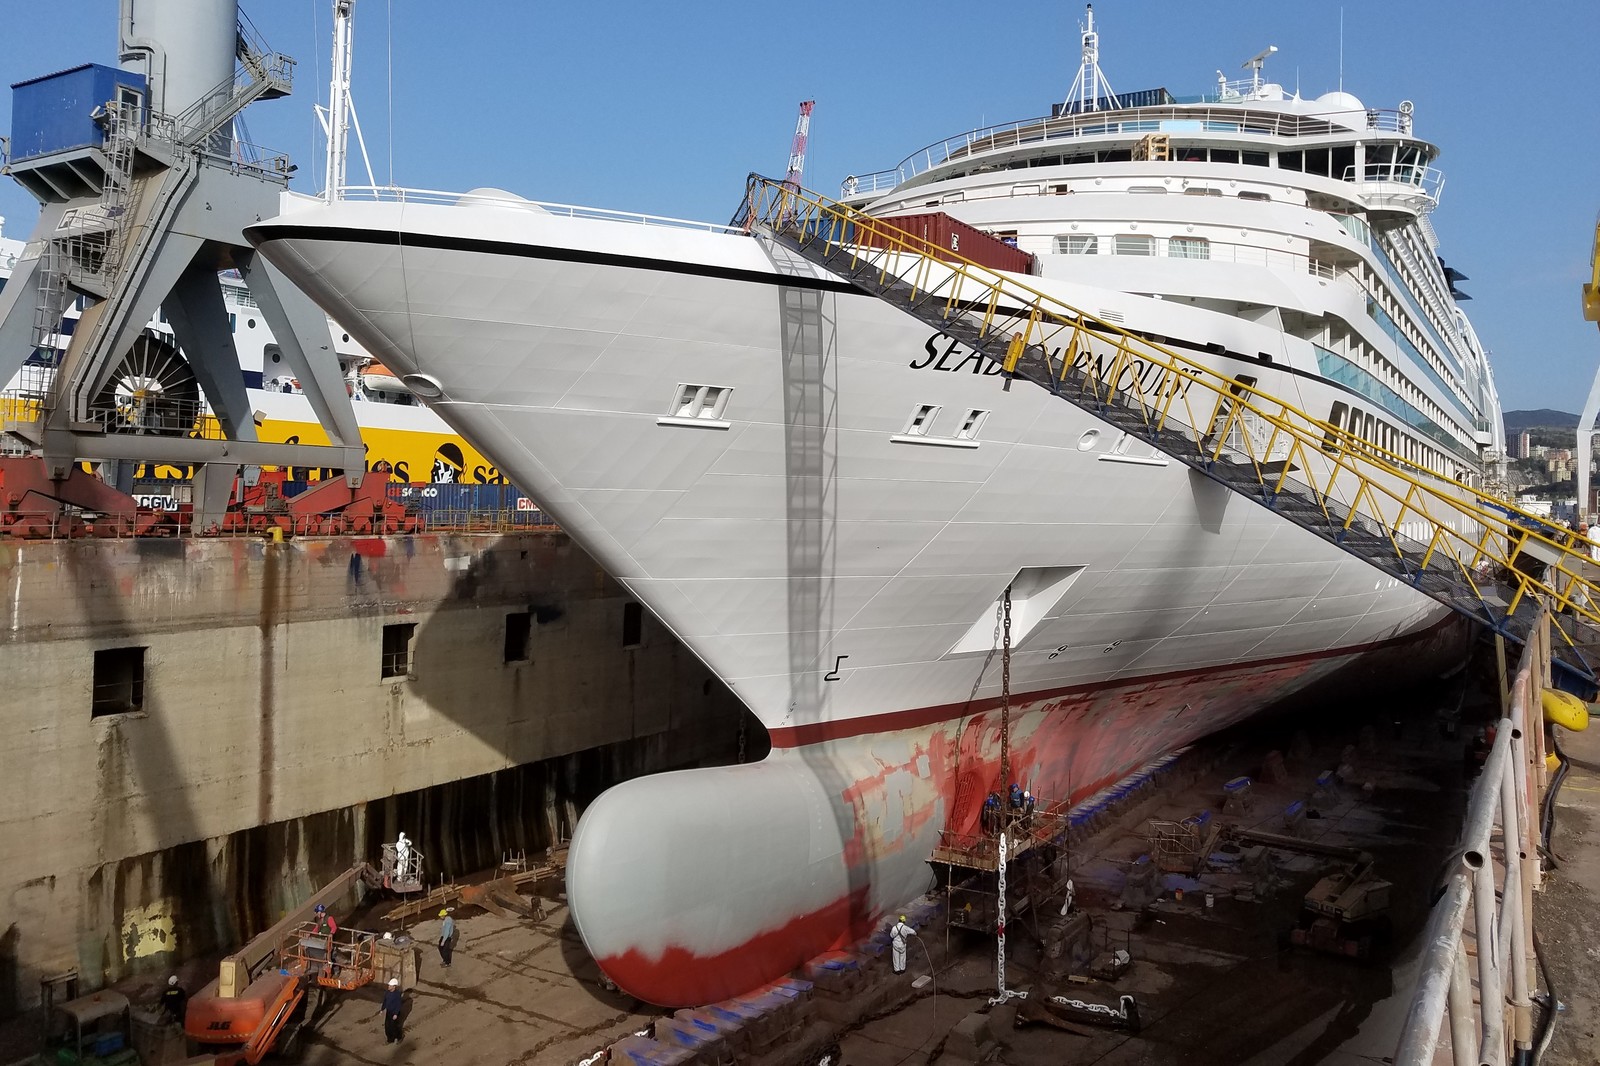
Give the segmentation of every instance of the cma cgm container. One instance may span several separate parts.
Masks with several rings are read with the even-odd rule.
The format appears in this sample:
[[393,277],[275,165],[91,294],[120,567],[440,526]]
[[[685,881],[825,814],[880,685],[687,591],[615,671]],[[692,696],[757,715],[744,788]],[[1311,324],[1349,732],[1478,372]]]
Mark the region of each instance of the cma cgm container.
[[[950,262],[955,255],[992,269],[1022,274],[1036,273],[1036,258],[1008,242],[958,220],[942,212],[932,212],[877,219],[879,223],[896,228],[931,245],[927,253]],[[883,236],[855,224],[825,218],[806,223],[806,230],[846,244],[858,243],[870,247],[882,247],[887,243]]]

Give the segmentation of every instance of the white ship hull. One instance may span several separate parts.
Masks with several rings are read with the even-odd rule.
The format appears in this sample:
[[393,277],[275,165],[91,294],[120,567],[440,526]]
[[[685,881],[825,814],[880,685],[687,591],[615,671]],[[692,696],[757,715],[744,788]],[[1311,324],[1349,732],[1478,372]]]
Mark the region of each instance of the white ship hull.
[[[568,868],[574,914],[587,945],[618,984],[654,1003],[691,1004],[744,990],[853,935],[928,885],[928,857],[966,775],[995,778],[999,678],[995,602],[1009,583],[1018,589],[1011,679],[1018,778],[1047,800],[1080,797],[1153,756],[1226,725],[1376,649],[1407,643],[1441,654],[1460,644],[1441,606],[1037,387],[989,373],[983,360],[902,313],[747,236],[559,217],[513,207],[286,203],[286,214],[252,231],[260,249],[397,374],[437,382],[436,411],[526,490],[740,695],[770,731],[775,752],[761,764],[635,780],[600,797],[581,822]],[[1081,284],[1033,280],[1073,305],[1113,311],[1134,328],[1203,350],[1275,354],[1250,370],[1266,392],[1298,396],[1309,410],[1328,405],[1310,348],[1260,324]],[[1441,659],[1412,651],[1408,667],[1426,670]]]

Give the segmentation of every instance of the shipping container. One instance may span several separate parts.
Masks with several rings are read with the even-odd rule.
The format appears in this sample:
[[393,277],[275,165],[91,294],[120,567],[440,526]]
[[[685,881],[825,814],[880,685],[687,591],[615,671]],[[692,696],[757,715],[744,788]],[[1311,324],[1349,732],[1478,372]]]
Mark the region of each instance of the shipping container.
[[[1030,275],[1035,272],[1035,257],[996,237],[941,212],[931,212],[878,219],[927,242],[935,248],[929,253],[948,261],[951,257],[938,255],[939,251],[949,252],[991,269]],[[868,233],[864,242],[870,246],[880,246],[884,242]]]
[[428,520],[430,528],[472,524],[480,520],[493,518],[497,524],[529,528],[553,524],[532,499],[515,486],[448,483],[422,484],[395,484],[388,485],[388,497]]

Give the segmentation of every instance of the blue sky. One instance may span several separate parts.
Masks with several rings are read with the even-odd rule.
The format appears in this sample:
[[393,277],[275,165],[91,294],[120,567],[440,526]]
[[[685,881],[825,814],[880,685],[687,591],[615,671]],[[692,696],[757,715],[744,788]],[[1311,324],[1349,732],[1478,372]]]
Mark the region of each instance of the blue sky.
[[[982,124],[1037,116],[1065,95],[1077,68],[1081,3],[1000,1],[985,8],[944,0],[902,4],[816,2],[786,9],[731,2],[550,4],[534,0],[357,0],[354,92],[379,182],[398,184],[451,191],[493,185],[536,199],[719,221],[734,213],[747,172],[783,173],[799,100],[816,99],[806,184],[833,193],[843,175],[890,168],[919,147]],[[1310,97],[1338,87],[1340,7],[1344,18],[1344,87],[1372,107],[1415,101],[1417,134],[1441,146],[1446,185],[1435,222],[1447,260],[1470,276],[1468,313],[1493,356],[1504,407],[1579,410],[1600,355],[1600,337],[1579,311],[1600,192],[1595,41],[1600,39],[1600,5],[1591,0],[1348,2],[1101,0],[1096,9],[1104,70],[1118,92],[1163,85],[1181,96],[1211,89],[1218,69],[1234,79],[1243,60],[1275,43],[1267,75]],[[299,59],[295,95],[247,111],[252,140],[291,153],[301,168],[295,186],[315,190],[322,151],[310,105],[326,95],[331,0],[244,0],[243,7],[275,48]],[[1,0],[0,77],[8,83],[87,61],[114,62],[116,0]],[[0,209],[7,236],[27,237],[36,216],[32,200],[13,183],[0,180]],[[10,97],[0,93],[0,129],[10,129]]]

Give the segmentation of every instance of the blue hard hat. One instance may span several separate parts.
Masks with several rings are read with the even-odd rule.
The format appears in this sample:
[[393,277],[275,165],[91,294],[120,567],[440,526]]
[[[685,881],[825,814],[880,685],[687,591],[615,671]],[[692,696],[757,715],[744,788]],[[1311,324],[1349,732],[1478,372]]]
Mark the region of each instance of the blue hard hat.
[[325,912],[325,906],[321,904],[317,904],[314,909],[314,913],[321,914]]

